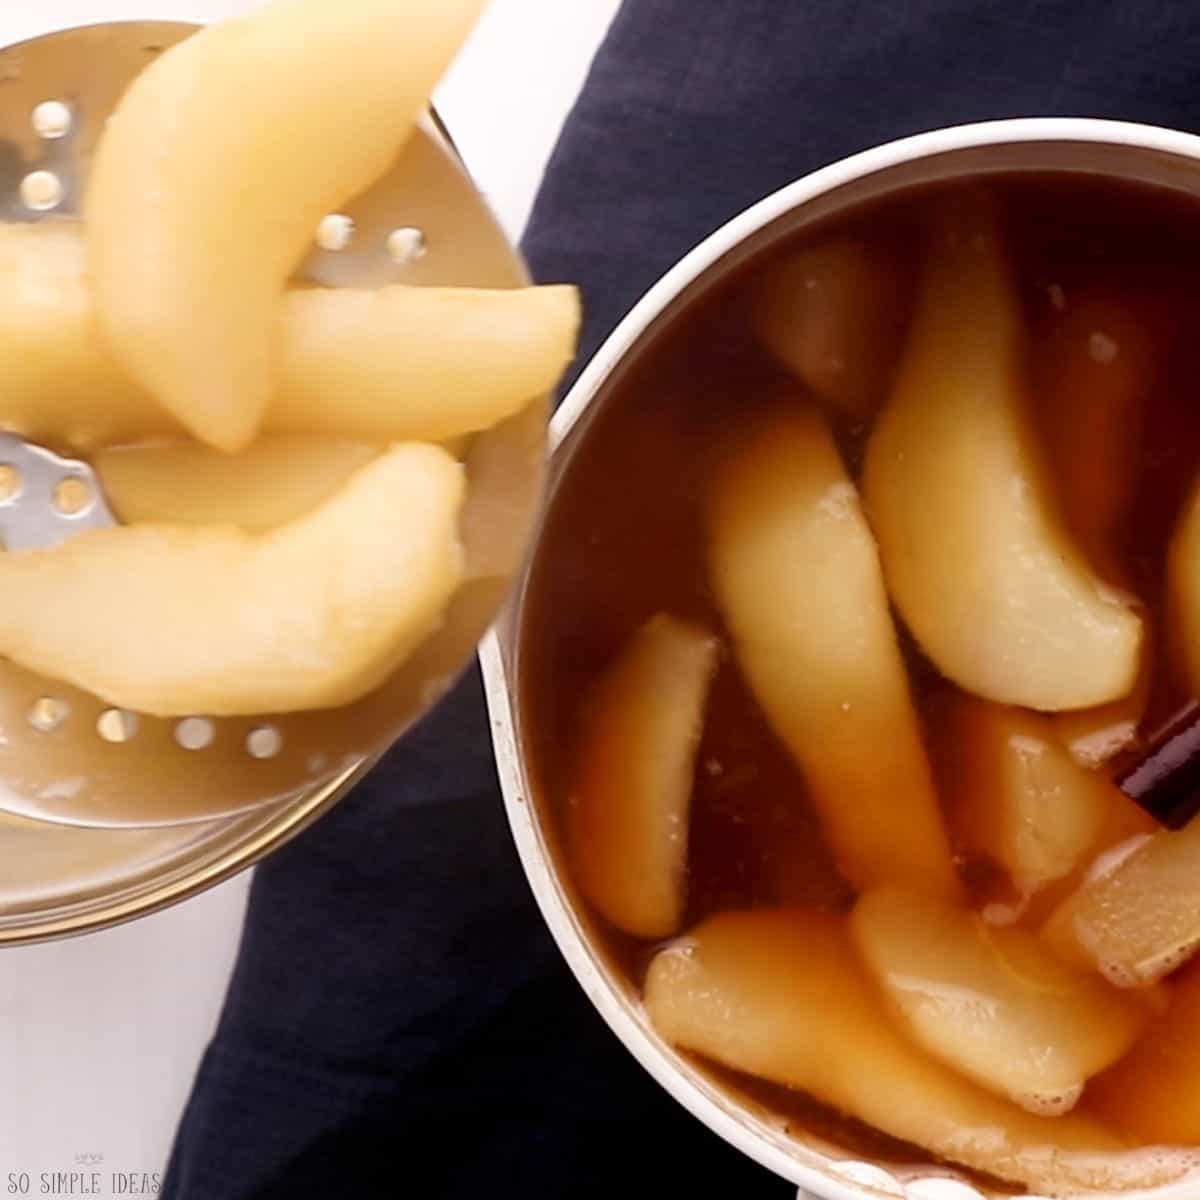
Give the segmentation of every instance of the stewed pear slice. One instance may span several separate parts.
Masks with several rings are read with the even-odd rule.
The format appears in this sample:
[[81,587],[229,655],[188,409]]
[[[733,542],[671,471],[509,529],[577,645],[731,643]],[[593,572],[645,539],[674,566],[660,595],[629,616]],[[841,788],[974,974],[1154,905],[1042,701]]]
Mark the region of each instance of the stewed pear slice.
[[1183,673],[1194,691],[1200,688],[1200,485],[1196,485],[1172,536],[1168,558],[1169,607],[1174,647],[1178,649],[1183,661]]
[[[1098,285],[1062,293],[1061,308],[1050,318],[1041,352],[1040,380],[1047,397],[1038,414],[1066,524],[1090,563],[1106,581],[1122,589],[1129,586],[1128,574],[1119,554],[1120,521],[1133,499],[1145,404],[1157,381],[1165,351],[1161,314],[1143,296]],[[1129,747],[1135,740],[1149,694],[1147,673],[1144,668],[1129,695],[1099,708],[1058,714],[1055,719],[1060,737],[1084,766],[1096,767]]]
[[932,230],[916,310],[895,387],[869,441],[863,490],[893,600],[923,649],[945,675],[968,691],[996,701],[1047,711],[1096,706],[1129,694],[1138,670],[1142,631],[1137,613],[1097,577],[1070,539],[1056,510],[1027,408],[1023,370],[1024,330],[991,196],[982,193],[942,203]]
[[706,697],[717,665],[718,640],[702,628],[660,613],[639,628],[589,690],[578,717],[565,819],[567,843],[577,881],[586,896],[603,916],[625,932],[647,939],[676,933],[683,919],[686,896],[685,877],[690,802]]
[[1190,967],[1183,978],[1171,985],[1169,1009],[1155,1020],[1125,1057],[1088,1085],[1088,1108],[1110,1124],[1147,1144],[1200,1146],[1200,1020],[1200,971]]
[[738,663],[774,731],[800,765],[840,871],[859,888],[899,881],[943,895],[956,895],[959,885],[885,591],[875,544],[827,426],[817,412],[799,405],[776,413],[738,445],[715,479],[710,502],[709,567],[717,602],[732,634]]
[[119,368],[97,335],[91,292],[85,282],[83,241],[77,223],[53,220],[34,225],[0,224],[0,354],[5,368],[0,396],[0,428],[36,440],[60,442],[84,450],[105,442],[183,433],[181,427]]
[[851,917],[851,931],[862,959],[910,1037],[932,1055],[983,1086],[1038,1114],[1055,1116],[1074,1108],[1088,1079],[1126,1051],[1150,1016],[1147,1007],[1090,973],[1064,966],[1035,934],[1022,929],[989,927],[977,913],[924,896],[884,887],[861,896]]
[[101,330],[120,366],[198,438],[230,453],[245,448],[257,431],[280,374],[279,305],[285,283],[305,254],[320,220],[383,175],[412,131],[430,93],[483,7],[482,0],[275,0],[242,16],[206,28],[163,52],[135,78],[107,122],[97,148],[85,200],[88,264]]
[[891,249],[855,238],[841,237],[799,251],[771,263],[751,284],[750,326],[763,346],[786,368],[833,408],[861,420],[872,415],[884,400],[902,342],[907,313],[904,303],[909,281]]
[[[266,433],[301,432],[369,441],[441,441],[488,428],[552,389],[574,352],[580,305],[575,288],[558,285],[512,289],[422,288],[394,285],[375,290],[299,288],[286,291],[279,311],[282,326],[280,379],[263,418]],[[82,449],[185,432],[183,427],[122,371],[97,334],[92,296],[84,274],[83,240],[76,222],[54,221],[31,225],[0,224],[0,354],[6,365],[0,397],[0,428]]]
[[959,844],[973,855],[989,858],[1006,872],[1017,895],[1026,899],[1083,867],[1099,851],[1135,834],[1153,831],[1154,823],[1141,809],[1122,794],[1104,773],[1081,766],[1060,742],[1052,717],[959,695],[945,705],[939,740],[950,793],[947,799],[952,829]]
[[1118,553],[1119,522],[1134,496],[1143,414],[1158,377],[1164,352],[1161,315],[1139,296],[1108,286],[1094,286],[1063,293],[1062,308],[1049,320],[1041,353],[1040,386],[1045,389],[1045,402],[1037,412],[1065,521],[1086,557],[1106,580],[1125,587],[1126,573]]
[[578,291],[567,284],[509,289],[421,288],[398,285],[375,290],[313,288],[288,291],[283,303],[284,339],[279,392],[267,410],[266,426],[269,430],[330,434],[367,440],[403,437],[439,441],[488,428],[554,388],[574,354],[580,319]]
[[645,1003],[651,1021],[664,1040],[737,1070],[806,1092],[840,1112],[943,1158],[1026,1185],[1039,1194],[1101,1185],[1120,1174],[1120,1140],[1076,1113],[1056,1118],[1038,1117],[966,1080],[907,1040],[897,1029],[879,994],[862,970],[841,918],[812,912],[759,910],[723,913],[709,919],[654,957],[645,982]]
[[307,514],[341,488],[353,474],[381,453],[381,447],[364,443],[285,435],[260,439],[240,455],[228,455],[194,442],[137,445],[101,450],[92,457],[92,465],[113,511],[124,524],[155,523],[199,525],[230,524],[252,533],[271,529]]
[[1096,968],[1113,984],[1123,987],[1146,987],[1172,973],[1200,948],[1200,821],[1194,821],[1180,832],[1166,830],[1133,838],[1100,856],[1076,891],[1053,913],[1042,934],[1064,960]]
[[463,468],[440,447],[401,443],[362,468],[313,513],[258,537],[229,526],[138,525],[88,531],[48,549],[0,554],[0,653],[33,671],[74,684],[117,706],[169,718],[198,712],[220,716],[304,710],[348,704],[373,689],[437,626],[464,570],[457,525],[464,492]]

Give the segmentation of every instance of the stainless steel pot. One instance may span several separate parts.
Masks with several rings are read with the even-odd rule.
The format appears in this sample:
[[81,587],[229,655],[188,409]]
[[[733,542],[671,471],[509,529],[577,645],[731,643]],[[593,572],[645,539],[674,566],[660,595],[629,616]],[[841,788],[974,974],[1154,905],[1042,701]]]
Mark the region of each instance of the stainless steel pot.
[[[618,392],[626,369],[689,307],[750,258],[817,221],[911,185],[998,172],[1029,171],[1073,172],[1148,183],[1200,196],[1200,138],[1166,129],[1086,119],[1025,119],[949,128],[898,141],[851,157],[790,184],[734,218],[684,257],[645,295],[604,344],[565,401],[552,424],[553,454],[549,506],[555,504],[555,485],[586,440],[595,417]],[[510,823],[520,856],[541,911],[560,949],[589,998],[626,1047],[667,1091],[716,1133],[767,1168],[825,1200],[863,1200],[881,1196],[928,1200],[983,1200],[978,1187],[927,1161],[906,1167],[864,1162],[841,1146],[790,1134],[729,1094],[657,1036],[636,996],[615,972],[592,934],[555,853],[549,802],[532,787],[526,759],[527,732],[521,698],[523,592],[519,592],[481,651],[496,755]],[[1190,1200],[1200,1193],[1200,1181],[1194,1178],[1136,1195],[1161,1200]]]

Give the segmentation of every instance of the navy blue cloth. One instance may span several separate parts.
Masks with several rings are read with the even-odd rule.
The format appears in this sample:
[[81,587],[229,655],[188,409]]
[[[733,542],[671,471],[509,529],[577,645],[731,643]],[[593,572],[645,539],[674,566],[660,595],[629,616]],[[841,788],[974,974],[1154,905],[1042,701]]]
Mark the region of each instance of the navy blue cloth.
[[[665,1096],[603,1027],[559,961],[534,909],[505,828],[477,673],[471,672],[446,703],[331,814],[259,869],[228,1001],[181,1123],[164,1193],[179,1200],[237,1200],[246,1197],[553,1197],[644,1195],[657,1182],[679,1194],[787,1197],[792,1190],[723,1145]],[[588,309],[581,362],[643,290],[688,248],[747,204],[817,166],[880,141],[945,124],[1012,115],[1100,115],[1194,128],[1200,126],[1200,8],[1189,0],[904,0],[627,0],[609,33],[550,164],[524,245],[539,280],[581,283]]]

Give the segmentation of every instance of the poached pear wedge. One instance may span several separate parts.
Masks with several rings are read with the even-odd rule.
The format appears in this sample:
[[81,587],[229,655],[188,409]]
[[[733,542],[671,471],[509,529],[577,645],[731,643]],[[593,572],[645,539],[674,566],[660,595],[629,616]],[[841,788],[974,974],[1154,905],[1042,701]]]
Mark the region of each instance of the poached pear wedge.
[[660,938],[677,932],[684,914],[689,815],[696,754],[700,739],[706,698],[717,664],[718,640],[704,629],[660,613],[637,630],[590,689],[578,715],[565,820],[568,850],[581,888],[603,916],[625,932],[644,938]]
[[1150,1018],[1150,1009],[1128,994],[1122,994],[1091,973],[1068,967],[1032,932],[1015,928],[993,928],[970,910],[895,889],[881,889],[861,896],[851,918],[851,930],[862,959],[909,1037],[935,1057],[985,1087],[1040,1115],[1057,1116],[1075,1107],[1089,1078],[1121,1057]]
[[[1110,286],[1066,290],[1048,325],[1040,376],[1047,402],[1038,413],[1067,526],[1092,566],[1106,581],[1121,589],[1131,586],[1119,547],[1122,521],[1135,496],[1145,405],[1159,381],[1168,348],[1166,315],[1142,294]],[[1061,738],[1081,764],[1095,768],[1133,744],[1149,698],[1148,665],[1153,656],[1146,648],[1138,681],[1127,696],[1099,708],[1060,713],[1055,718]]]
[[1024,901],[1081,870],[1102,850],[1155,828],[1153,820],[1119,790],[1106,773],[1082,766],[1060,742],[1053,717],[960,695],[947,703],[938,739],[943,778],[948,788],[947,805],[956,842],[972,855],[986,858],[1004,870],[1017,897]]
[[203,714],[218,716],[294,711],[347,705],[373,689],[437,626],[464,570],[457,522],[464,495],[464,470],[445,450],[416,443],[397,445],[361,469],[313,513],[258,537],[231,526],[135,525],[88,531],[51,548],[0,554],[0,653],[32,671],[71,683],[123,708],[163,717]]
[[85,199],[88,263],[100,328],[120,366],[197,438],[229,453],[244,449],[256,434],[278,379],[280,354],[278,309],[284,285],[309,247],[319,222],[383,175],[412,131],[431,91],[483,8],[482,0],[274,0],[237,18],[211,25],[163,52],[137,76],[115,108],[99,141]]
[[1170,975],[1200,949],[1200,821],[1194,820],[1181,831],[1164,830],[1132,837],[1099,856],[1078,888],[1058,907],[1041,933],[1066,961],[1097,969],[1111,982],[1122,987],[1147,987]]
[[871,417],[883,401],[903,341],[907,294],[912,283],[890,249],[854,238],[836,238],[773,262],[755,281],[749,301],[751,329],[764,347],[787,369],[833,409],[860,420]]
[[[1094,1122],[1074,1113],[1055,1118],[1038,1117],[970,1082],[908,1041],[897,1029],[883,1001],[859,963],[842,919],[813,912],[762,909],[750,912],[725,912],[708,919],[653,959],[646,978],[645,1003],[650,1020],[663,1039],[734,1069],[806,1092],[835,1109],[936,1155],[1003,1178],[1024,1183],[1036,1194],[1059,1194],[1104,1187],[1122,1178],[1121,1141]],[[1176,1165],[1165,1161],[1156,1183],[1180,1173]]]
[[1051,711],[1097,706],[1129,694],[1137,677],[1142,639],[1142,621],[1128,603],[1100,580],[1070,538],[1052,497],[1030,419],[1023,369],[1025,338],[1020,307],[1003,245],[1000,220],[991,196],[981,192],[941,203],[932,228],[916,309],[894,390],[870,438],[863,484],[866,505],[879,545],[892,600],[926,654],[947,677],[969,692],[998,702]]
[[336,492],[358,470],[381,453],[382,448],[365,443],[300,436],[262,437],[239,455],[228,455],[194,442],[136,445],[103,449],[92,455],[92,465],[111,507],[123,524],[230,524],[250,532],[264,532],[305,515]]
[[885,591],[875,543],[827,425],[819,413],[799,402],[770,416],[738,446],[716,476],[710,502],[709,568],[717,603],[731,631],[738,663],[774,732],[799,763],[827,840],[842,873],[859,888],[899,881],[946,896],[957,895],[959,885]]

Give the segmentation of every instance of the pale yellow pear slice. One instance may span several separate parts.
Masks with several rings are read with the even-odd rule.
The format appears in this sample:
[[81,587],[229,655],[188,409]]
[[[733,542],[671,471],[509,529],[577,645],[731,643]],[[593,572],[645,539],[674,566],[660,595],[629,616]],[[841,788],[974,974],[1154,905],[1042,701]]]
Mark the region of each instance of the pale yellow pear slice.
[[857,887],[900,881],[944,895],[957,894],[958,882],[889,608],[874,541],[827,427],[817,412],[800,406],[772,417],[738,446],[715,479],[710,504],[710,572],[717,602],[732,634],[739,665],[773,730],[799,762],[839,869]]
[[315,512],[268,534],[254,536],[229,526],[125,526],[86,532],[50,549],[0,554],[0,653],[29,669],[83,688],[118,706],[159,716],[251,714],[339,706],[372,691],[438,624],[463,570],[457,523],[464,492],[463,468],[439,447],[404,443],[368,463]]
[[52,221],[31,225],[0,224],[0,360],[4,363],[0,402],[0,428],[35,440],[60,442],[82,450],[109,441],[182,433],[182,428],[119,368],[98,337],[91,294],[85,282],[83,242],[77,223]]
[[1042,934],[1065,960],[1097,968],[1110,982],[1123,987],[1145,987],[1167,976],[1200,949],[1200,820],[1177,832],[1163,830],[1152,835],[1136,837],[1108,851],[1093,864],[1088,876],[1049,920]]
[[96,452],[91,461],[111,508],[122,523],[229,524],[253,533],[272,529],[307,514],[341,488],[358,470],[380,454],[380,447],[363,443],[287,435],[260,439],[241,455],[227,455],[196,443],[184,442],[112,448]]
[[[1039,1195],[1113,1183],[1124,1174],[1119,1139],[1076,1113],[1056,1118],[1038,1117],[968,1081],[904,1038],[857,960],[842,920],[825,914],[760,910],[725,913],[711,918],[653,959],[646,979],[645,1002],[651,1020],[663,1039],[734,1069],[804,1091],[833,1108],[944,1159],[1026,1185]],[[1175,1165],[1163,1162],[1157,1182],[1176,1174]]]
[[1154,830],[1154,822],[1116,788],[1106,774],[1080,766],[1060,741],[1051,718],[1025,710],[960,696],[946,704],[939,733],[949,790],[948,807],[956,842],[971,854],[989,858],[1006,872],[1017,895],[1026,898],[1079,870],[1100,850],[1125,838]]
[[1119,1129],[1148,1144],[1200,1145],[1200,1010],[1200,972],[1190,967],[1185,977],[1172,986],[1169,1010],[1154,1022],[1125,1057],[1088,1086],[1088,1108]]
[[1142,633],[1138,615],[1099,580],[1070,540],[1054,505],[1026,409],[1022,318],[1004,252],[997,216],[987,195],[957,195],[942,204],[931,235],[914,319],[892,397],[877,424],[868,448],[863,488],[893,600],[923,649],[944,674],[968,691],[992,700],[1045,710],[1091,707],[1128,695],[1138,670]]
[[862,895],[851,917],[851,929],[864,964],[886,996],[906,1033],[929,1053],[985,1087],[1045,1116],[1068,1112],[1081,1097],[1086,1080],[1116,1060],[1130,1046],[1150,1015],[1146,1007],[1093,975],[1065,966],[1031,931],[990,927],[974,912],[924,896],[888,888]]
[[905,303],[909,281],[891,250],[856,238],[844,237],[809,247],[773,262],[753,281],[750,302],[750,324],[759,341],[785,367],[835,409],[859,419],[871,416],[884,401],[900,349],[908,314]]
[[552,390],[574,355],[580,318],[578,292],[567,284],[513,289],[421,288],[394,286],[377,290],[307,289],[288,292],[282,307],[285,333],[279,393],[267,410],[268,430],[328,433],[365,439],[412,437],[437,441],[487,428]]
[[578,715],[564,825],[575,880],[598,911],[617,927],[638,937],[657,938],[677,932],[684,915],[688,824],[696,753],[702,730],[704,705],[717,662],[718,640],[702,628],[660,613],[640,628],[589,690]]
[[209,27],[165,51],[138,75],[113,112],[98,145],[85,202],[88,260],[100,325],[120,365],[197,437],[227,452],[245,448],[257,431],[279,374],[278,306],[284,285],[310,245],[319,220],[383,175],[411,131],[435,84],[483,7],[483,0],[275,0],[238,18]]
[[[490,427],[554,388],[574,352],[581,311],[576,289],[563,285],[509,289],[419,288],[395,285],[376,290],[297,288],[286,291],[279,313],[283,328],[280,379],[263,419],[266,432],[301,432],[376,441],[413,440],[441,441]],[[78,223],[54,221],[31,225],[0,224],[0,357],[6,365],[0,396],[0,427],[27,436],[83,449],[184,432],[183,427],[120,369],[98,335],[90,290],[85,279],[83,243]]]

